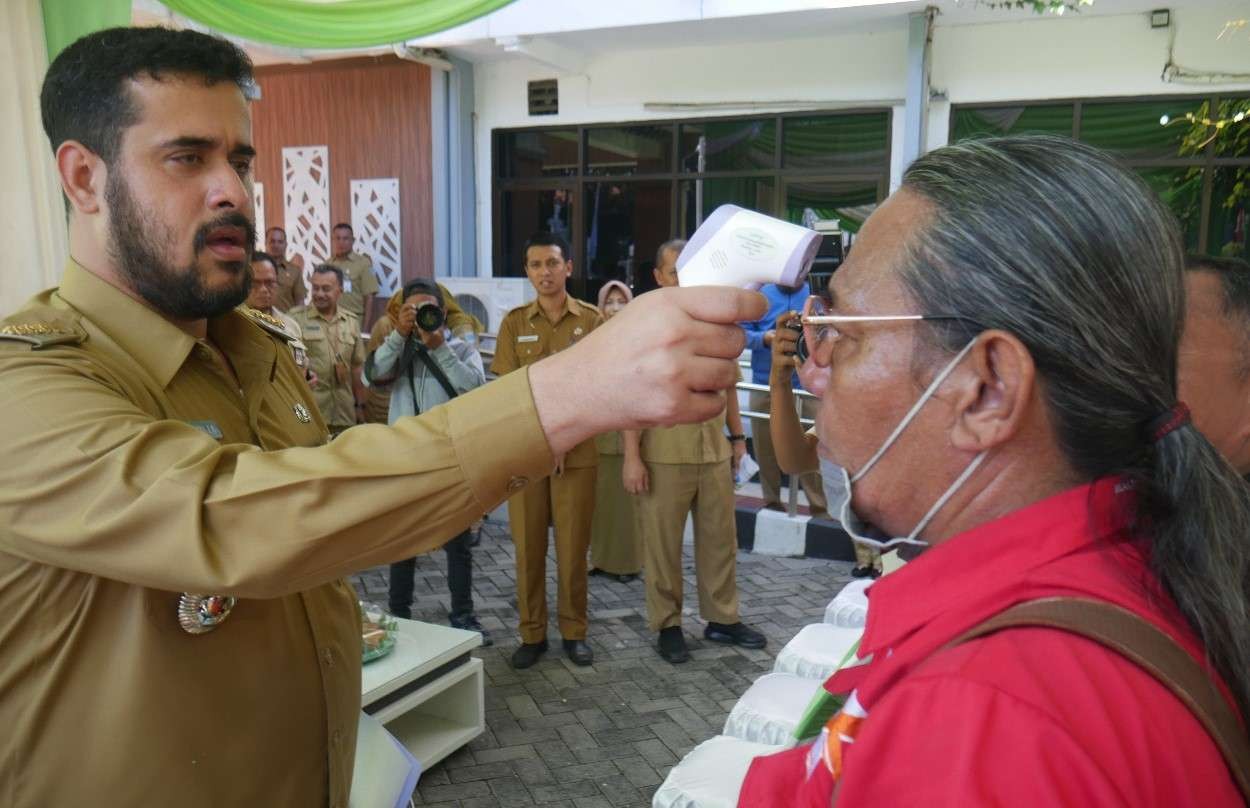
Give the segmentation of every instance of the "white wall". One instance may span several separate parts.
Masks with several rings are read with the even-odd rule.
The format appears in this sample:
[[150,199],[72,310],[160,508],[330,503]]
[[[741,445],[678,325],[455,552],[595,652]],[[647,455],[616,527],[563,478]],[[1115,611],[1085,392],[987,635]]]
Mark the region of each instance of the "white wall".
[[[1175,37],[1173,61],[1192,70],[1250,74],[1250,30],[1219,38],[1227,21],[1245,17],[1245,4],[1213,3],[1210,7],[1173,9],[1170,29],[1151,29],[1147,15],[1048,18],[1020,23],[938,27],[934,35],[931,81],[933,91],[945,91],[952,104],[1101,96],[1106,97],[1205,93],[1215,89],[1250,91],[1250,81],[1211,83],[1166,83],[1162,78],[1170,40]],[[936,103],[930,115],[929,148],[947,143],[949,104]]]
[[[479,274],[491,275],[491,130],[499,128],[626,121],[748,113],[750,109],[663,110],[648,107],[649,103],[795,102],[793,109],[864,105],[893,107],[891,189],[900,181],[907,40],[905,16],[882,20],[874,32],[767,42],[608,52],[593,56],[581,75],[558,75],[555,70],[524,58],[479,64],[476,68]],[[1174,61],[1190,69],[1250,74],[1250,29],[1217,40],[1227,21],[1245,16],[1244,4],[1223,2],[1172,11],[1172,28],[1151,30],[1147,15],[1046,17],[999,23],[944,25],[940,16],[933,36],[931,88],[948,96],[931,104],[927,132],[929,149],[947,142],[950,104],[1102,96],[1106,97],[1203,93],[1215,88],[1250,92],[1250,81],[1195,85],[1163,82],[1170,38],[1175,37]],[[531,118],[526,111],[526,84],[529,80],[559,77],[560,115]]]
[[[500,128],[743,114],[748,108],[695,111],[656,110],[647,104],[795,101],[794,109],[824,107],[836,102],[846,106],[897,106],[895,118],[900,119],[904,92],[906,31],[901,23],[883,32],[843,37],[810,38],[778,43],[678,48],[606,53],[588,62],[584,75],[559,76],[559,115],[536,118],[527,115],[527,81],[557,77],[553,70],[523,58],[479,64],[475,71],[477,107],[478,274],[491,275],[492,130]],[[896,141],[901,133],[896,122]]]

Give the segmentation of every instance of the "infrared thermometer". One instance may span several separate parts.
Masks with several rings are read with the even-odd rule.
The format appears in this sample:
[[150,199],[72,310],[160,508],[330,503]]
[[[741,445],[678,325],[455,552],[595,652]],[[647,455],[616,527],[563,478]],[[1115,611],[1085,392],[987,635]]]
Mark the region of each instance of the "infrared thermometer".
[[711,285],[731,286],[757,290],[766,283],[798,288],[807,277],[820,245],[821,234],[810,229],[727,203],[717,208],[696,231],[680,254],[676,263],[679,285],[683,287]]

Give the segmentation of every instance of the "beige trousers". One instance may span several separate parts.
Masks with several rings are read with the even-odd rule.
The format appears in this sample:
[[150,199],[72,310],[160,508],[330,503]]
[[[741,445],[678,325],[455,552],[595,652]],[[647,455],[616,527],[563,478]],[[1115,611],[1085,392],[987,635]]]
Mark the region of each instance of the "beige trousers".
[[508,501],[510,526],[515,546],[517,602],[522,643],[536,643],[546,638],[548,615],[545,583],[548,527],[554,524],[558,590],[558,624],[563,639],[585,639],[587,630],[587,553],[594,506],[596,467],[584,468],[566,468],[563,473],[532,483]]
[[711,622],[730,624],[737,623],[739,602],[736,584],[736,561],[737,543],[734,513],[735,505],[730,460],[704,464],[647,464],[650,480],[650,492],[635,497],[635,526],[644,548],[646,599],[649,626],[653,631],[680,625],[683,599],[682,540],[687,515],[693,510],[695,570],[701,617]]

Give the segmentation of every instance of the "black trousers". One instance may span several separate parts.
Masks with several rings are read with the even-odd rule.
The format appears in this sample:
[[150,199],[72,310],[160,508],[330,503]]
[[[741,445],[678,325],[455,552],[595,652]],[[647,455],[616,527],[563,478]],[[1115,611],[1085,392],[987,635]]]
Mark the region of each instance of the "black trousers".
[[[448,568],[448,585],[451,598],[450,617],[454,619],[470,616],[474,611],[471,589],[471,573],[472,559],[470,543],[471,534],[466,530],[449,541],[444,547]],[[391,564],[388,599],[391,612],[402,618],[410,615],[414,592],[415,558]]]

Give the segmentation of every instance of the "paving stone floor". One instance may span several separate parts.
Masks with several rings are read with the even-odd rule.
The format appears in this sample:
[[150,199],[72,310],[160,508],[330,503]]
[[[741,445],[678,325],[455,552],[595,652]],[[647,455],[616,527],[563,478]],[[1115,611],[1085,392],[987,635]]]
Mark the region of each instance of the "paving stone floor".
[[[555,556],[547,558],[551,649],[537,665],[525,671],[512,670],[507,660],[517,646],[514,556],[506,525],[488,520],[474,555],[474,596],[479,617],[496,644],[473,652],[483,660],[486,673],[486,733],[422,775],[415,803],[442,808],[497,808],[538,805],[580,808],[649,807],[653,793],[673,765],[695,745],[719,733],[730,708],[757,677],[771,669],[774,656],[803,625],[821,620],[826,603],[849,578],[851,563],[738,554],[738,576],[742,619],[767,634],[768,649],[752,651],[703,641],[703,622],[698,618],[691,548],[687,545],[683,560],[686,581],[685,628],[693,660],[677,667],[661,660],[653,649],[655,637],[646,626],[643,581],[622,584],[591,576],[589,642],[595,653],[595,665],[580,669],[563,656],[555,623]],[[417,559],[414,619],[444,623],[448,605],[444,553],[436,552]],[[354,583],[362,599],[386,605],[387,572],[384,566],[355,575]]]

